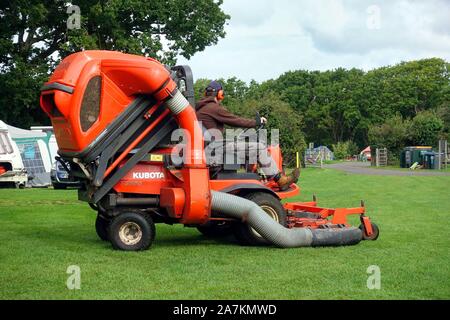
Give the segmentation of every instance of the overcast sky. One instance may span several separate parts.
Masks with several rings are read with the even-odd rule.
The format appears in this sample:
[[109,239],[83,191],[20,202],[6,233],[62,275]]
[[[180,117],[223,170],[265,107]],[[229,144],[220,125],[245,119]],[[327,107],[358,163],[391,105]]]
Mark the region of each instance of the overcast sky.
[[183,58],[178,59],[179,64],[188,64],[192,67],[195,78],[226,78],[235,76],[246,81],[253,79],[261,81],[277,77],[286,71],[299,69],[316,70],[325,70],[340,67],[357,67],[365,70],[409,60],[431,57],[439,57],[450,61],[450,0],[302,0],[224,0],[223,10],[232,17],[226,27],[227,36],[216,45],[196,54],[188,61]]

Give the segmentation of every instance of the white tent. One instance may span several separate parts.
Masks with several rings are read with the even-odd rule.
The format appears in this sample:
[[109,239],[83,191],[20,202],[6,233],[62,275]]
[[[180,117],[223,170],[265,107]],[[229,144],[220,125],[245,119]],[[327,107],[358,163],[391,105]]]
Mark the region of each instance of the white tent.
[[7,125],[8,132],[13,140],[17,144],[25,169],[27,170],[28,176],[32,178],[29,182],[30,185],[35,186],[47,186],[51,184],[50,173],[52,162],[50,152],[48,147],[48,143],[50,136],[46,133],[37,131],[21,129],[13,126]]
[[50,153],[51,162],[54,163],[55,161],[56,156],[58,156],[58,147],[55,135],[54,136],[54,131],[52,126],[33,126],[29,128],[32,129],[30,130],[37,132],[41,132],[46,133],[48,138],[49,138],[48,141],[47,145]]

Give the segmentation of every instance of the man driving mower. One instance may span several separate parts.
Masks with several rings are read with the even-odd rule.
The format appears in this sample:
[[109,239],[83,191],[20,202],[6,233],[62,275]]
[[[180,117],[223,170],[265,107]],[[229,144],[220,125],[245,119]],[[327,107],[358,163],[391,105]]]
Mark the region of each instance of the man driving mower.
[[[225,125],[240,128],[254,128],[258,125],[267,123],[267,119],[263,117],[259,119],[248,119],[240,117],[228,111],[221,103],[224,98],[224,91],[222,85],[216,81],[211,81],[205,90],[205,97],[196,104],[196,113],[198,121],[202,123],[203,127],[207,130],[217,129],[223,134]],[[276,182],[281,190],[287,189],[292,183],[296,183],[299,177],[300,172],[298,168],[293,171],[290,175],[286,175],[280,172],[275,162],[268,152],[266,146],[260,142],[246,141],[242,142],[237,142],[231,149],[239,157],[245,155],[257,160],[263,173],[264,173],[268,180],[272,180]],[[229,149],[227,146],[222,146],[228,151]],[[245,150],[245,153],[239,152],[241,150]]]

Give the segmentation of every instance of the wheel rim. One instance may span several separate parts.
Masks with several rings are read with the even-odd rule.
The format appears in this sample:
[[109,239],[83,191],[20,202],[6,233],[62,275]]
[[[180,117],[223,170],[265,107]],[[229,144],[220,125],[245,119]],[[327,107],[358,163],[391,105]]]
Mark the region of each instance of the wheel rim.
[[138,243],[142,238],[142,231],[141,227],[137,224],[133,222],[126,222],[120,227],[119,231],[119,235],[120,239],[124,244],[129,245],[134,245]]
[[[270,217],[278,223],[279,223],[279,217],[275,209],[272,207],[265,205],[261,205],[263,206],[260,206],[266,214],[270,216]],[[259,238],[263,238],[256,230],[250,227],[251,232],[257,237]]]

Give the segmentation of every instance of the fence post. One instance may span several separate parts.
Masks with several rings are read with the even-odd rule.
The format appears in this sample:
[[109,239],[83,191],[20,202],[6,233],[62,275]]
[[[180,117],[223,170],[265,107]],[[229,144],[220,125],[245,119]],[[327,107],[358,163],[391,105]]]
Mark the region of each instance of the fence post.
[[448,166],[448,161],[450,160],[449,153],[448,142],[446,139],[444,142],[444,158],[445,163],[444,165],[446,170]]
[[380,149],[376,148],[376,167],[379,167],[379,150]]
[[324,150],[320,150],[320,167],[322,170],[323,166],[324,151]]
[[439,164],[438,168],[439,170],[443,169],[447,169],[448,165],[449,158],[448,141],[446,140],[439,140]]

